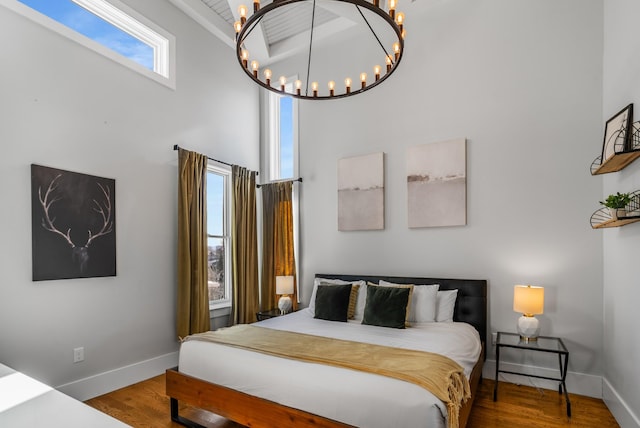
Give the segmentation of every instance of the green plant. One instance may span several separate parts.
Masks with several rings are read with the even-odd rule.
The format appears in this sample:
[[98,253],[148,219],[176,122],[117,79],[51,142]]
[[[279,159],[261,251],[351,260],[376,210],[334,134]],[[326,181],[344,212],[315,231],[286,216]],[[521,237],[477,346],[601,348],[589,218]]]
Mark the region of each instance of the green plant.
[[611,194],[603,201],[599,202],[606,207],[616,209],[621,209],[626,207],[630,203],[631,199],[631,193],[622,193],[618,192],[615,194]]

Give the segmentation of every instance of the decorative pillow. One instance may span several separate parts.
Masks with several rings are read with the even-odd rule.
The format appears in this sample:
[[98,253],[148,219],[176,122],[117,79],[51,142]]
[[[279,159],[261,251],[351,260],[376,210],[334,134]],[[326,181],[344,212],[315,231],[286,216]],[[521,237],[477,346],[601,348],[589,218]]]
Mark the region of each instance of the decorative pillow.
[[436,299],[436,322],[453,322],[453,318],[458,289],[452,290],[446,290],[438,291]]
[[349,316],[349,319],[361,320],[364,310],[366,295],[366,283],[363,281],[350,282],[337,279],[315,278],[314,281],[314,287],[312,291],[311,298],[308,308],[314,316],[315,314],[315,304],[317,287],[321,284],[332,285],[339,284],[343,285],[348,284],[358,285],[352,289],[352,298],[356,299],[355,308],[353,316]]
[[[434,322],[436,318],[436,296],[439,288],[439,284],[434,284],[430,285],[414,285],[409,311],[408,321],[417,323]],[[405,284],[398,284],[380,280],[379,283],[380,286],[402,286]]]
[[352,290],[352,284],[347,284],[341,285],[337,284],[333,285],[326,285],[320,284],[317,289],[315,305],[315,312],[314,317],[320,319],[332,321],[337,321],[346,322],[348,318],[348,311],[350,298]]
[[406,327],[407,314],[410,302],[412,286],[402,287],[385,287],[368,284],[367,291],[366,304],[362,324],[364,324],[402,329]]

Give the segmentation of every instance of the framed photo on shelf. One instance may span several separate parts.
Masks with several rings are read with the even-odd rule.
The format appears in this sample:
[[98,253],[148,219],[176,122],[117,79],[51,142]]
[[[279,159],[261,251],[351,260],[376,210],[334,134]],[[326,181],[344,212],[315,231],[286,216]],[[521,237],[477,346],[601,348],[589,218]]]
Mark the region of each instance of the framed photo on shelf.
[[604,136],[602,154],[602,165],[617,153],[630,149],[630,142],[632,134],[631,127],[633,120],[633,104],[631,103],[613,116],[606,122]]

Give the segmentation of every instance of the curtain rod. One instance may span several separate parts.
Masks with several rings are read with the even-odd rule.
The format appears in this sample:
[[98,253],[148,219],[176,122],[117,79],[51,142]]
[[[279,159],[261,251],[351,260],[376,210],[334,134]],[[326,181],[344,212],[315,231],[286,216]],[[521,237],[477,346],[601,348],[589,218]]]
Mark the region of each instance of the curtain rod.
[[290,182],[288,181],[295,182],[302,182],[303,180],[301,177],[296,179],[291,179],[279,180],[273,181],[269,183],[257,184],[256,187],[259,188],[267,184],[270,184],[280,182]]
[[[234,165],[217,159],[207,156],[208,159],[225,165],[230,166],[234,166]],[[176,144],[175,146],[174,144],[173,150],[176,151],[181,148]],[[259,175],[259,172],[256,171],[256,175]]]

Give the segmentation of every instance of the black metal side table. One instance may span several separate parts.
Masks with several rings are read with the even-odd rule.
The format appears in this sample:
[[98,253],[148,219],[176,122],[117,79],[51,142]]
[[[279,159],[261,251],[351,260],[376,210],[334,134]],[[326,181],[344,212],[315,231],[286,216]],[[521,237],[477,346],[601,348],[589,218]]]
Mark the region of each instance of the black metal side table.
[[[498,380],[499,373],[506,373],[538,378],[557,381],[559,382],[558,392],[560,394],[564,393],[567,409],[567,416],[571,418],[571,405],[565,382],[567,372],[569,353],[561,338],[554,337],[540,336],[534,341],[526,341],[521,339],[519,335],[514,333],[498,332],[496,343],[496,367],[493,400],[497,402]],[[558,355],[560,377],[556,378],[504,370],[500,370],[500,351],[502,347],[521,349],[526,350],[554,353]]]

